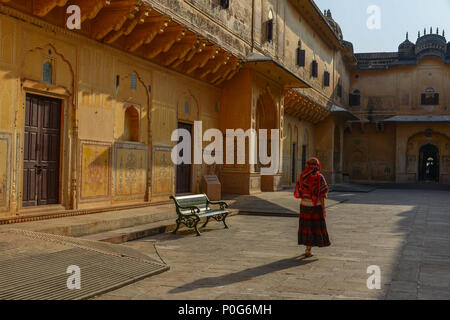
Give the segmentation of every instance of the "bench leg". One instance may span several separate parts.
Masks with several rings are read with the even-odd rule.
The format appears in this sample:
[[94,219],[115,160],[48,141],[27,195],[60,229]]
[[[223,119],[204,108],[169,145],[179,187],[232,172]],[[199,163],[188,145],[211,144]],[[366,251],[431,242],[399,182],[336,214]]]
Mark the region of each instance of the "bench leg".
[[227,213],[223,218],[223,220],[222,220],[224,224],[225,228],[225,229],[229,229],[228,225],[226,223],[226,219],[228,215]]
[[197,236],[200,236],[201,235],[198,229],[198,224],[199,220],[197,221],[196,222],[194,226]]
[[202,228],[205,228],[208,223],[209,223],[210,217],[209,218],[208,216],[206,221],[202,226]]
[[171,233],[176,234],[180,226],[180,224],[179,220],[176,221],[177,223],[176,229]]

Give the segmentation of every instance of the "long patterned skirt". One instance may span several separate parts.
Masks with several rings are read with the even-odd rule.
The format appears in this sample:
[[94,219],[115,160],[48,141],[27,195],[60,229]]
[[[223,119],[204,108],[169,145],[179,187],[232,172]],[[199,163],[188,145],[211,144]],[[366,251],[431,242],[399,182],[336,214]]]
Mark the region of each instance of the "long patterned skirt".
[[298,236],[298,244],[307,246],[316,247],[326,247],[331,245],[328,234],[325,220],[323,212],[322,206],[309,207],[305,206],[300,206],[300,214]]

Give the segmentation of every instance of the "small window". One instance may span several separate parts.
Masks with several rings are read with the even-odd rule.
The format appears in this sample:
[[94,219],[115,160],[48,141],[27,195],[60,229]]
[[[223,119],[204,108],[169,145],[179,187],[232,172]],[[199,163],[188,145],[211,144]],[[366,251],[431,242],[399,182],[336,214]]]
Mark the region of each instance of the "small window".
[[267,40],[269,43],[273,43],[273,31],[274,21],[273,12],[271,9],[269,12],[267,24]]
[[342,98],[342,87],[341,80],[339,79],[336,89],[337,93],[337,96],[340,98]]
[[116,93],[118,92],[120,84],[120,75],[116,75],[116,84],[115,82]]
[[312,77],[317,78],[318,76],[318,64],[316,60],[315,59],[312,63],[312,74],[311,72]]
[[185,114],[189,114],[189,103],[187,100],[185,103]]
[[220,0],[220,4],[223,9],[228,9],[229,7],[229,2],[231,1],[227,0]]
[[421,104],[424,105],[439,105],[439,93],[435,93],[437,92],[432,88],[427,88],[423,94],[421,96]]
[[133,74],[130,75],[130,87],[132,90],[136,90],[137,88],[137,75],[133,73]]
[[361,95],[359,90],[354,90],[354,92],[350,94],[349,95],[349,105],[352,106],[360,106],[360,101]]
[[325,71],[324,74],[324,87],[329,87],[330,85],[330,73],[327,71]]
[[124,126],[124,132],[123,139],[121,140],[128,141],[139,142],[139,113],[138,111],[135,107],[131,106],[126,109],[125,113]]
[[300,46],[297,49],[297,66],[302,67],[304,67],[305,66],[306,54],[305,50],[302,50]]
[[43,64],[42,75],[42,79],[44,83],[51,84],[53,83],[52,78],[53,72],[51,63],[47,61]]

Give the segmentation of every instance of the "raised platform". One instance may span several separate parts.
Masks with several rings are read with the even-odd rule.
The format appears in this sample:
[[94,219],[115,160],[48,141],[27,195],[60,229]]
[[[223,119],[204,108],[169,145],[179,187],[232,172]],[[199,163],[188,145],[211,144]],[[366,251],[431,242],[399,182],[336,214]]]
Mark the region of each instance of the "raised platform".
[[133,227],[166,220],[170,220],[174,221],[177,217],[173,203],[164,205],[154,206],[124,210],[103,212],[92,214],[80,215],[34,221],[29,222],[17,223],[10,225],[0,225],[0,231],[8,229],[12,227],[14,228],[51,234],[75,237],[79,237],[93,234],[106,232],[123,228]]

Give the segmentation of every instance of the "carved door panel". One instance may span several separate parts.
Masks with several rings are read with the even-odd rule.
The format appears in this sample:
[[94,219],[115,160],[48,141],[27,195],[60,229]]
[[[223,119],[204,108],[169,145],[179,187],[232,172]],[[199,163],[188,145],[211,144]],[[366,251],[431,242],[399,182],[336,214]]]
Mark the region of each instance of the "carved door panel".
[[60,100],[35,95],[27,94],[26,99],[24,144],[24,161],[23,184],[23,207],[35,206],[59,203],[59,181],[60,147],[61,102]]

